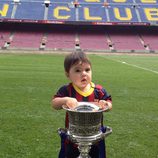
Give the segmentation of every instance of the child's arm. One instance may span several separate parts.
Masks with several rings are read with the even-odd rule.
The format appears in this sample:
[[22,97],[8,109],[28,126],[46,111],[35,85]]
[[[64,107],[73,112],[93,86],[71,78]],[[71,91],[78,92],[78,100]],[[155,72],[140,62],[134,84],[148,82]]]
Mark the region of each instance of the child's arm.
[[57,98],[53,98],[52,101],[52,106],[53,108],[58,110],[63,108],[61,107],[64,105],[65,105],[69,107],[70,109],[74,109],[78,104],[77,100],[75,98],[67,97],[55,97]]

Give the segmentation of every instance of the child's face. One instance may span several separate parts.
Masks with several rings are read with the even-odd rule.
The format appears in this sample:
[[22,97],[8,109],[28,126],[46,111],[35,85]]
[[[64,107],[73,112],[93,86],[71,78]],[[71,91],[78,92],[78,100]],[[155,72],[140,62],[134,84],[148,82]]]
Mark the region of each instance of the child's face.
[[70,68],[69,73],[66,73],[67,77],[71,80],[72,83],[76,85],[79,89],[83,90],[88,87],[90,83],[92,78],[92,74],[91,65],[87,63],[80,63],[82,62],[79,63],[74,65]]

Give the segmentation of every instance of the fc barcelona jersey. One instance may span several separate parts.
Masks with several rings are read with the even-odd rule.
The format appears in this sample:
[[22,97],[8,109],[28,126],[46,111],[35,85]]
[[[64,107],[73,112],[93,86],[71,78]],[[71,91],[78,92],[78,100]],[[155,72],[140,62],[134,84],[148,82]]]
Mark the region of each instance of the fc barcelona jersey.
[[[100,100],[112,101],[111,97],[103,87],[99,85],[95,85],[95,84],[91,82],[91,89],[90,87],[89,91],[85,92],[82,91],[77,87],[71,83],[67,85],[62,86],[57,92],[55,96],[54,95],[54,99],[56,97],[69,97],[76,98],[78,102],[84,101],[85,102],[98,102]],[[65,126],[68,127],[68,115],[66,114]]]

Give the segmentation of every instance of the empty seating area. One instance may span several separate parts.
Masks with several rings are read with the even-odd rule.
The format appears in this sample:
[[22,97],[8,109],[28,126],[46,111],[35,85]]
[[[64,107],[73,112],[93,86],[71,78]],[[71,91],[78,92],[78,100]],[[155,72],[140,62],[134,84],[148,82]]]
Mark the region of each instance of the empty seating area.
[[156,35],[152,34],[154,35],[147,34],[149,35],[142,35],[142,37],[144,41],[151,51],[152,50],[158,50],[158,35]]
[[32,32],[28,31],[15,31],[13,32],[12,33],[12,40],[9,47],[11,49],[23,49],[21,48],[26,49],[39,49],[41,41],[42,41],[43,36],[43,32],[39,32],[33,31]]
[[[97,1],[83,0],[44,0],[1,0],[0,3],[1,12],[0,15],[0,21],[13,21],[11,22],[19,21],[37,23],[47,23],[52,24],[52,23],[56,24],[56,22],[61,22],[65,23],[74,24],[74,22],[87,24],[89,23],[93,24],[94,23],[116,23],[114,24],[121,23],[127,23],[127,25],[130,23],[140,23],[148,25],[149,22],[152,25],[157,25],[157,16],[153,16],[153,12],[157,12],[154,9],[158,7],[157,0],[140,0],[101,0]],[[146,10],[150,7],[150,12]],[[126,9],[128,11],[128,15],[127,13]]]
[[113,47],[115,50],[126,51],[138,51],[145,50],[145,48],[142,42],[141,43],[141,39],[139,35],[134,29],[128,28],[124,27],[126,28],[119,28],[116,30],[109,30],[108,32],[111,42],[112,40]]
[[158,6],[157,0],[153,1],[121,0],[113,1],[115,0],[102,0],[98,1],[74,0],[49,0],[2,0],[0,3],[0,49],[3,50],[44,50],[48,51],[55,50],[71,51],[77,49],[81,49],[85,51],[112,52],[158,52],[158,28],[157,15],[156,17],[157,10],[155,10]]
[[124,26],[120,27],[104,26],[93,26],[61,25],[40,25],[24,24],[22,25],[16,26],[4,27],[0,27],[6,29],[0,30],[0,48],[4,50],[4,49],[11,50],[22,50],[20,49],[27,50],[55,50],[72,51],[76,49],[81,49],[85,51],[112,52],[158,52],[158,27],[151,28],[153,27],[132,27]]
[[46,43],[45,48],[48,50],[54,49],[55,50],[71,50],[75,48],[75,32],[72,31],[74,30],[70,31],[64,30],[66,31],[60,30],[62,31],[56,30],[57,31],[53,30],[46,33]]
[[3,48],[5,44],[9,39],[10,35],[10,31],[6,30],[0,30],[0,47]]
[[80,46],[81,49],[88,50],[93,50],[91,51],[95,50],[93,51],[98,50],[110,50],[109,47],[108,42],[105,35],[105,31],[103,30],[87,29],[85,30],[79,30],[77,33]]
[[145,45],[149,47],[150,50],[155,50],[153,51],[158,50],[158,31],[156,27],[155,26],[152,30],[148,31],[147,29],[143,29],[139,31],[140,33],[140,35],[142,39],[143,40]]

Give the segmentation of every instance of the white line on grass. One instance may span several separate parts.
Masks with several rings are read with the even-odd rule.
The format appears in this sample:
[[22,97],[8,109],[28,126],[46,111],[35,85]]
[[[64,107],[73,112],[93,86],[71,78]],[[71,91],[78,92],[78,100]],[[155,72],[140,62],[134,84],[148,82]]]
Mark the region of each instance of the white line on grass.
[[156,71],[146,68],[138,66],[134,64],[131,64],[124,62],[121,63],[134,67],[148,71],[150,71],[150,72],[158,74],[158,71]]
[[115,59],[110,59],[105,57],[101,55],[97,55],[99,56],[110,60],[118,62],[124,64],[134,67],[144,70],[157,74],[158,74],[158,71],[156,71],[143,67],[137,66],[139,65],[131,64],[127,63],[127,62]]

